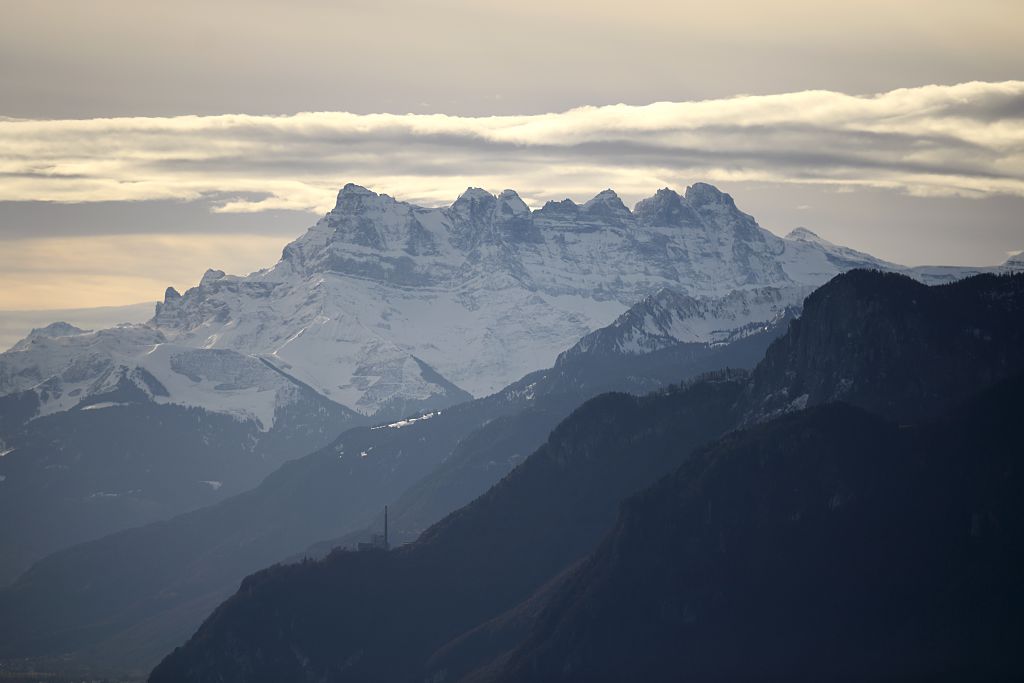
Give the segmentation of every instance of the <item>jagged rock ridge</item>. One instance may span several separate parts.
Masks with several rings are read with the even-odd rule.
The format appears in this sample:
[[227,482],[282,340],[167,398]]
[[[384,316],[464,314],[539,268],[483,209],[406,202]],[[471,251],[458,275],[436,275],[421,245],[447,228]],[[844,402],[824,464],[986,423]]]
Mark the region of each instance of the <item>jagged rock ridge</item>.
[[[430,410],[492,392],[533,370],[549,366],[558,354],[589,333],[612,322],[632,304],[665,288],[699,300],[774,287],[784,294],[778,306],[798,305],[804,293],[848,268],[867,267],[906,272],[928,283],[952,280],[979,269],[937,268],[907,269],[828,242],[801,228],[783,239],[760,227],[729,195],[701,182],[680,194],[666,187],[629,210],[611,189],[580,205],[568,199],[532,211],[512,189],[496,194],[470,187],[450,207],[422,208],[350,183],[339,192],[335,208],[286,248],[276,266],[242,277],[210,269],[198,285],[181,294],[170,287],[147,326],[94,333],[116,338],[109,353],[90,343],[67,342],[63,348],[81,347],[85,361],[22,344],[0,356],[0,395],[29,389],[84,363],[95,370],[89,378],[72,370],[78,381],[51,386],[39,414],[70,408],[92,389],[81,382],[100,380],[109,368],[142,366],[158,376],[143,357],[159,345],[172,345],[163,354],[185,353],[189,349],[230,351],[254,358],[339,404],[382,419],[419,410]],[[272,398],[268,393],[259,408],[237,405],[240,396],[216,390],[204,400],[196,399],[195,387],[170,392],[167,401],[214,408],[223,397],[226,411],[249,417],[267,416]],[[77,340],[76,330],[62,329],[52,332]],[[695,333],[693,342],[714,342]],[[711,336],[731,334],[719,328]]]

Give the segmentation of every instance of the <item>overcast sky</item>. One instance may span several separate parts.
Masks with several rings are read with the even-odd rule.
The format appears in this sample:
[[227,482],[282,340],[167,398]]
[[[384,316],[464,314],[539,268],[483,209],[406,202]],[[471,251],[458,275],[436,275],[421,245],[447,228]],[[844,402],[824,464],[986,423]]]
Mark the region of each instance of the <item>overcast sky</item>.
[[803,225],[836,242],[904,263],[997,263],[1024,246],[1024,1],[1004,0],[654,2],[536,1],[497,3],[462,0],[374,3],[331,0],[161,3],[113,0],[0,0],[0,197],[0,310],[115,305],[159,298],[167,284],[186,289],[210,266],[241,273],[274,263],[282,247],[330,207],[338,187],[350,181],[428,205],[448,204],[467,185],[516,189],[532,204],[568,196],[581,201],[610,186],[630,203],[661,188],[708,180],[734,195],[740,207],[778,234]]

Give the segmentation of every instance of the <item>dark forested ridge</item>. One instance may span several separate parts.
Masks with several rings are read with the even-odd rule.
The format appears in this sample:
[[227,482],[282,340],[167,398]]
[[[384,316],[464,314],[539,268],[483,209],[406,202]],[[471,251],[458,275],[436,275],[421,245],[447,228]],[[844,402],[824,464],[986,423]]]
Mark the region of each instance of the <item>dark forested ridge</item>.
[[[273,567],[245,580],[239,592],[214,613],[190,644],[158,669],[153,680],[205,679],[280,681],[323,675],[348,680],[399,680],[413,674],[432,652],[460,633],[526,599],[542,583],[593,548],[615,519],[619,501],[672,469],[693,448],[722,434],[735,421],[731,409],[743,387],[742,381],[729,377],[660,396],[637,397],[608,393],[585,404],[555,430],[544,445],[489,492],[432,527],[415,542],[392,552],[335,552],[322,561]],[[256,649],[262,653],[258,663],[249,657]],[[201,654],[198,661],[186,656],[191,651]],[[223,663],[238,662],[224,671]],[[291,652],[296,643],[301,657]]]
[[769,680],[808,681],[929,680],[1019,680],[1024,673],[1024,586],[1024,450],[1019,441],[1020,418],[1024,413],[1024,377],[1017,376],[936,420],[904,428],[841,403],[814,408],[723,439],[625,506],[615,530],[589,560],[545,600],[545,608],[525,642],[501,664],[468,677],[476,681]]
[[[464,438],[445,461],[402,494],[391,506],[391,528],[397,542],[402,543],[415,539],[428,527],[481,494],[535,450],[551,430],[586,398],[608,391],[643,393],[668,384],[725,368],[751,368],[762,358],[768,345],[787,329],[791,319],[786,317],[764,331],[727,344],[712,346],[702,344],[682,343],[646,354],[603,354],[595,358],[587,352],[560,358],[552,369],[532,375],[512,386],[515,392],[530,392],[535,397],[523,411],[497,418]],[[322,541],[306,551],[306,556],[321,557],[337,546],[353,546],[370,535],[370,530],[365,529],[339,538]],[[369,528],[379,531],[383,520],[378,516]]]
[[905,423],[941,412],[977,389],[1024,369],[1024,319],[1024,276],[978,276],[946,285],[929,287],[904,276],[874,271],[852,271],[836,278],[807,297],[803,315],[790,326],[789,333],[774,343],[754,372],[751,387],[751,410],[760,417],[799,406],[840,400]]
[[[271,568],[251,577],[196,633],[153,672],[151,681],[371,680],[457,680],[462,677],[545,680],[551,671],[580,680],[605,674],[571,657],[607,661],[613,680],[672,679],[685,670],[716,680],[713,657],[729,657],[721,676],[743,675],[744,646],[771,673],[885,674],[864,626],[879,615],[871,610],[883,602],[913,615],[896,635],[907,645],[896,672],[933,677],[953,671],[921,665],[937,643],[950,642],[949,618],[967,603],[930,604],[945,583],[1006,576],[1021,549],[1015,526],[1000,531],[997,554],[979,563],[949,545],[962,540],[964,510],[971,507],[968,532],[988,533],[1012,500],[1019,441],[992,425],[992,443],[972,439],[993,399],[957,410],[965,401],[1024,368],[1024,276],[985,276],[930,289],[898,276],[857,272],[839,276],[812,296],[798,325],[774,344],[751,378],[731,374],[640,399],[614,394],[591,400],[560,425],[542,447],[489,492],[430,528],[417,542],[393,552],[335,553],[322,561]],[[735,631],[740,640],[692,659],[694,668],[645,669],[614,638],[641,639],[664,620],[687,628],[710,621],[725,634],[738,613],[754,608],[757,619]],[[827,608],[848,609],[855,594],[867,617],[818,631],[807,624]],[[691,571],[703,581],[691,604],[658,591],[679,589],[669,582]],[[731,430],[778,415],[780,421],[736,433],[692,458],[693,449]],[[807,659],[807,670],[786,669],[787,655],[817,644],[826,649]],[[932,610],[945,620],[927,644],[916,629]],[[629,504],[613,530],[619,503],[673,470],[675,474]],[[625,603],[625,615],[640,621],[628,635],[607,620]],[[656,656],[673,642],[653,635],[634,651]],[[868,653],[860,668],[814,669],[816,662],[842,664],[858,653]],[[917,580],[929,560],[955,562],[928,580]],[[845,629],[857,636],[846,651],[827,639]],[[997,457],[964,466],[976,448],[989,448]],[[613,534],[576,571],[566,571],[595,549],[607,531]],[[832,550],[833,535],[861,544]],[[943,524],[930,527],[922,511],[943,515]],[[914,588],[890,601],[885,591],[905,585]],[[799,603],[803,595],[823,600],[824,607]],[[950,651],[950,667],[969,661]],[[958,497],[945,495],[958,483],[966,488]],[[1013,663],[1001,649],[993,661]],[[811,408],[840,400],[852,405]],[[633,595],[644,608],[629,612]],[[607,610],[591,619],[590,608]]]

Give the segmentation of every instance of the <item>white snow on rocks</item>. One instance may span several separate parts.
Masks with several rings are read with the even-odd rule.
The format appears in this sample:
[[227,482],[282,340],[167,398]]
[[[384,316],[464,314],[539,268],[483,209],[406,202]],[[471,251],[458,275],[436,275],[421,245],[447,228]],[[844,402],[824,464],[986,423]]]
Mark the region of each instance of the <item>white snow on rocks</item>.
[[406,427],[431,418],[437,415],[440,415],[442,411],[437,411],[435,412],[427,413],[418,417],[412,417],[387,424],[374,427],[370,430],[378,430],[388,428],[392,428],[396,429]]
[[638,303],[608,326],[586,336],[564,355],[597,352],[621,354],[646,354],[681,343],[696,343],[714,346],[730,343],[759,332],[779,323],[787,316],[797,316],[805,297],[813,289],[808,286],[793,286],[784,288],[770,287],[733,291],[723,296],[691,296],[669,289],[664,289]]
[[[783,238],[763,229],[718,189],[699,182],[680,194],[665,188],[630,211],[613,191],[605,190],[581,206],[568,200],[531,211],[512,189],[496,194],[470,187],[449,207],[424,209],[349,183],[339,192],[336,207],[286,248],[275,266],[243,277],[209,269],[198,285],[181,294],[170,289],[150,322],[91,332],[60,324],[34,333],[0,356],[0,395],[30,390],[40,395],[40,415],[72,408],[87,396],[101,395],[130,380],[155,401],[197,406],[255,420],[268,430],[278,407],[290,404],[301,385],[368,415],[393,406],[442,404],[490,393],[536,369],[550,366],[559,354],[596,329],[615,323],[623,326],[618,352],[642,353],[674,341],[724,343],[775,321],[812,289],[845,269],[869,267],[906,272],[927,282],[941,282],[981,270],[946,267],[908,269],[826,241],[802,228]],[[633,304],[651,296],[661,296],[662,313],[649,319],[616,321]]]

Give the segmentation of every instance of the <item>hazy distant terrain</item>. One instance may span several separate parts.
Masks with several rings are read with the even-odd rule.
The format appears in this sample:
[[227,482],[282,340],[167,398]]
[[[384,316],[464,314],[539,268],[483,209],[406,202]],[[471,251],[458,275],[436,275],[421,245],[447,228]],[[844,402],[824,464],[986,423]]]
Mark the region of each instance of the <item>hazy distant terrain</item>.
[[119,306],[67,309],[17,310],[0,310],[0,351],[8,349],[18,341],[26,337],[32,329],[41,328],[58,321],[65,322],[83,329],[102,329],[112,327],[121,323],[142,323],[152,317],[156,302],[141,302],[141,303]]
[[1024,566],[1024,533],[1018,508],[1024,482],[1016,429],[1024,354],[1024,275],[980,276],[932,288],[900,275],[858,270],[838,276],[807,298],[803,312],[751,373],[722,373],[640,398],[612,393],[588,401],[554,429],[547,441],[491,490],[425,531],[416,542],[390,552],[334,552],[322,561],[272,567],[247,578],[186,644],[169,655],[150,677],[152,682],[311,680],[350,681],[672,681],[684,670],[698,681],[757,680],[768,670],[770,680],[884,680],[896,673],[932,681],[979,670],[985,679],[1011,680],[1024,673],[1024,664],[1011,646],[1024,632],[1018,605],[1024,604],[1016,577]]

